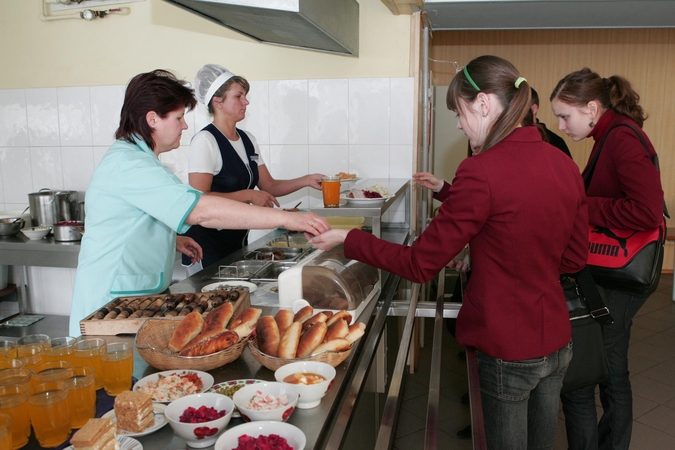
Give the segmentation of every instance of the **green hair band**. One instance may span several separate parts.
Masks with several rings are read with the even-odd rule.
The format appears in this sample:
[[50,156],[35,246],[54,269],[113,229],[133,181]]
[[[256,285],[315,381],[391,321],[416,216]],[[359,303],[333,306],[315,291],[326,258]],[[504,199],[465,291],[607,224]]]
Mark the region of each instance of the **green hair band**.
[[523,81],[528,81],[523,77],[519,77],[515,82],[514,84],[517,89],[518,89],[520,85]]
[[473,80],[469,74],[467,68],[467,66],[464,66],[463,71],[464,74],[467,79],[474,88],[478,91],[482,90],[478,87],[478,86]]

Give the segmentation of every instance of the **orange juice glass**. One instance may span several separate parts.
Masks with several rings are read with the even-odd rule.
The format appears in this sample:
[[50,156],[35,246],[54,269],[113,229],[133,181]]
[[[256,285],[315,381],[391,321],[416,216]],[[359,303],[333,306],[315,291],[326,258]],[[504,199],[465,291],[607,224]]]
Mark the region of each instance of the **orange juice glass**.
[[0,340],[0,357],[12,358],[16,358],[17,354],[16,344],[14,341],[4,340]]
[[106,345],[106,352],[101,355],[101,365],[103,378],[104,388],[107,394],[111,396],[116,396],[122,392],[131,389],[132,385],[133,363],[133,351],[130,343],[122,342],[114,342]]
[[12,450],[12,434],[10,430],[11,419],[8,415],[0,413],[0,450]]
[[43,362],[44,349],[41,344],[37,343],[33,343],[29,344],[17,345],[17,359],[18,359],[24,362],[24,368],[32,370],[37,366]]
[[0,413],[8,415],[11,419],[11,429],[13,449],[18,449],[27,444],[30,436],[31,430],[28,401],[28,391],[25,385],[13,385],[11,386],[0,386]]
[[94,380],[94,369],[90,367],[73,367],[72,372],[73,376],[67,380],[69,406],[71,414],[71,425],[73,429],[78,429],[85,425],[90,418],[94,418],[96,413],[96,390]]
[[71,420],[68,399],[68,389],[65,381],[47,381],[30,387],[28,400],[30,417],[35,435],[41,447],[53,447],[61,445],[69,438],[71,430]]
[[43,347],[44,351],[43,360],[48,361],[64,360],[70,362],[73,366],[77,365],[77,361],[75,359],[74,351],[76,339],[68,336],[69,337],[61,337],[53,338],[47,341],[43,342]]
[[5,369],[0,371],[0,386],[22,385],[28,388],[32,376],[32,372],[24,367],[19,369]]
[[324,207],[329,208],[335,208],[339,207],[340,195],[340,189],[341,185],[339,177],[332,176],[330,177],[323,177],[321,180],[323,199]]
[[45,334],[34,334],[28,335],[22,337],[17,340],[17,345],[40,344],[44,342],[49,340],[49,336]]
[[33,373],[31,381],[32,384],[36,384],[56,380],[60,380],[64,381],[72,377],[73,373],[70,362],[61,360],[57,361],[53,361],[45,362],[37,366],[33,369]]
[[23,367],[24,366],[24,362],[23,361],[18,359],[4,358],[0,357],[0,370],[7,369],[18,369]]
[[74,353],[76,358],[75,366],[88,366],[94,368],[95,387],[97,390],[103,388],[103,380],[100,356],[106,351],[106,341],[101,338],[90,338],[76,341]]

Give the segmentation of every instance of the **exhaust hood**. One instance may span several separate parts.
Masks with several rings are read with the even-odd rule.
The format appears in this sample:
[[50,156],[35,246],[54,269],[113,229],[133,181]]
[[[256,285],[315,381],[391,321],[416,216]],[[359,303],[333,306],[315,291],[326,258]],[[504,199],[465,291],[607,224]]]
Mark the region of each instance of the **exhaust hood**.
[[311,50],[354,56],[358,56],[359,38],[359,3],[355,0],[163,0],[243,34],[260,42]]

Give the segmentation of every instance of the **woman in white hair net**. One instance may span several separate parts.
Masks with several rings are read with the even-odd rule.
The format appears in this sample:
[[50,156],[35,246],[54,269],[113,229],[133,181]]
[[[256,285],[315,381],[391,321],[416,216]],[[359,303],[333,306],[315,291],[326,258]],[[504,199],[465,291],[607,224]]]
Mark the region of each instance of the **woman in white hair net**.
[[[260,206],[270,207],[279,206],[277,197],[289,194],[307,186],[320,190],[321,174],[309,174],[295,179],[277,180],[272,177],[261,156],[255,136],[236,127],[237,123],[245,118],[248,103],[247,96],[250,86],[245,78],[235,75],[223,67],[215,64],[207,64],[198,71],[194,85],[196,98],[207,107],[214,120],[194,136],[190,145],[188,161],[189,184],[202,192]],[[244,246],[249,230],[216,230],[194,225],[187,234],[199,243],[203,249],[202,266],[207,267]],[[182,264],[189,265],[185,257]]]

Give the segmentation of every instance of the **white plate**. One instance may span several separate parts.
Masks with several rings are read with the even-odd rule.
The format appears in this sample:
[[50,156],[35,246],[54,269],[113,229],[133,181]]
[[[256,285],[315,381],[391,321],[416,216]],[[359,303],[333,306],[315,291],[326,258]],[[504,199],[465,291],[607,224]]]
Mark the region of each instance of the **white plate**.
[[[141,432],[137,432],[129,431],[118,428],[117,431],[118,441],[120,437],[141,437],[152,433],[164,427],[168,422],[164,414],[164,412],[166,405],[159,403],[153,403],[154,417],[154,424]],[[112,409],[102,416],[102,418],[111,418],[116,424],[117,421],[114,409]],[[137,444],[139,442],[134,440]]]
[[[117,434],[117,440],[119,444],[119,450],[143,450],[142,444],[137,440],[129,436]],[[62,450],[74,450],[73,445],[66,447]]]
[[351,198],[346,195],[342,195],[341,199],[345,200],[347,205],[354,206],[358,206],[375,207],[383,205],[388,199],[393,196],[388,196],[380,198]]
[[279,286],[278,282],[272,282],[262,286],[262,289],[273,294],[279,294]]
[[[182,375],[188,373],[195,373],[202,380],[202,389],[199,393],[203,392],[212,387],[214,380],[213,376],[205,372],[194,370],[169,370],[152,374],[143,378],[133,385],[132,390],[136,391],[141,387],[146,385],[150,382],[157,382],[160,375],[167,376],[174,374]],[[171,403],[162,401],[161,403]],[[152,401],[156,401],[154,397]]]
[[[218,390],[233,386],[240,386],[242,387],[249,384],[253,384],[262,383],[264,380],[252,379],[241,379],[239,380],[233,380],[215,384],[209,389],[205,392],[209,392],[222,393]],[[235,406],[232,416],[236,418],[241,417],[239,412]],[[233,397],[227,396],[231,398]]]
[[253,293],[257,289],[257,285],[253,283],[245,281],[223,281],[215,283],[209,284],[201,288],[201,292],[209,292],[219,290],[223,290],[223,288],[232,287],[245,287],[249,289],[249,293]]

